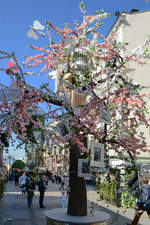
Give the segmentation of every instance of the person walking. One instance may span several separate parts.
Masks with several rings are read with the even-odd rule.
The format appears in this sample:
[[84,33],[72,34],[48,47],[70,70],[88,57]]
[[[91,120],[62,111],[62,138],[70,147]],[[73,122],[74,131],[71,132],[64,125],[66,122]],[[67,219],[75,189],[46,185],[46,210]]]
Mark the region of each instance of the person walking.
[[150,185],[148,184],[149,180],[147,178],[143,177],[142,182],[142,193],[139,199],[136,200],[136,205],[135,210],[136,208],[136,213],[134,218],[130,224],[129,223],[126,225],[137,225],[139,220],[140,220],[140,218],[145,211],[146,211],[149,219],[150,219]]
[[61,200],[62,208],[65,208],[66,206],[66,196],[65,192],[62,192],[61,195]]
[[44,199],[44,195],[45,191],[47,188],[45,184],[45,175],[43,175],[45,174],[41,175],[40,180],[38,184],[38,190],[40,193],[39,200],[39,204],[40,208],[45,208],[45,206],[43,204]]
[[60,185],[62,181],[61,175],[58,175],[57,181],[58,179],[58,184]]
[[22,191],[22,194],[25,194],[26,190],[27,177],[25,172],[23,172],[23,173],[19,178],[19,185]]
[[8,178],[8,179],[10,182],[11,184],[13,182],[14,178],[14,176],[12,172],[10,172]]
[[56,175],[54,177],[56,185],[58,182],[58,175]]
[[27,195],[27,199],[28,207],[31,207],[34,194],[35,186],[35,184],[33,179],[30,175],[27,180],[26,187]]
[[67,196],[65,197],[69,198],[70,188],[69,183],[66,188],[67,194]]
[[14,175],[15,185],[16,186],[18,186],[19,180],[19,175],[17,171],[16,171]]
[[52,174],[51,179],[52,183],[54,183],[55,182],[54,177]]
[[64,190],[65,188],[65,184],[64,180],[63,180],[60,185],[59,190]]
[[48,177],[49,176],[45,175],[45,185],[48,186]]

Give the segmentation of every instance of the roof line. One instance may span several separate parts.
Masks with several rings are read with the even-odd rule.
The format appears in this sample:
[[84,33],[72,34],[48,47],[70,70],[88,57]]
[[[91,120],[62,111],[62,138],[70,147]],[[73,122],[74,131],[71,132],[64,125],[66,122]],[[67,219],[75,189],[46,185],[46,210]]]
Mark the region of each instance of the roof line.
[[140,11],[130,12],[122,11],[118,17],[116,19],[110,29],[106,35],[106,39],[108,37],[114,27],[117,23],[117,22],[119,19],[121,15],[126,14],[132,14],[130,15],[135,14],[141,13],[150,12],[150,8],[149,10],[144,10]]
[[130,14],[136,14],[150,11],[150,9],[146,10],[140,10],[142,11],[138,10],[140,11],[130,12],[122,11],[122,13],[120,15],[123,13]]

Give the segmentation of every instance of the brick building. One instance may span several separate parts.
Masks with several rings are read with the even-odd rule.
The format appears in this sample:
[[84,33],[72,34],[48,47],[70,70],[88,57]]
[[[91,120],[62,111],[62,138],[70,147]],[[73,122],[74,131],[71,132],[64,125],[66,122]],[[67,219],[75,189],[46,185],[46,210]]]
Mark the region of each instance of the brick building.
[[59,146],[55,145],[52,148],[52,149],[47,150],[45,154],[44,152],[44,164],[45,168],[49,170],[54,174],[68,174],[69,166],[69,150],[63,149]]

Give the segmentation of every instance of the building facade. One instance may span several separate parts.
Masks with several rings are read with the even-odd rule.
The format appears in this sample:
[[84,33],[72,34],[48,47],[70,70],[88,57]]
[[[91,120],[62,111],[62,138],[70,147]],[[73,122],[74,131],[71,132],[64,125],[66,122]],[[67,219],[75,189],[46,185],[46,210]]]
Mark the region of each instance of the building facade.
[[46,169],[47,170],[51,171],[53,174],[68,175],[69,167],[69,150],[65,149],[62,149],[61,146],[55,145],[53,145],[51,149],[47,149],[47,150],[44,154],[44,166]]
[[[111,35],[112,31],[119,25],[118,33],[117,37],[118,41],[128,43],[126,53],[122,52],[122,55],[126,54],[131,55],[134,49],[135,49],[141,45],[147,39],[150,34],[149,22],[150,18],[150,10],[146,11],[139,11],[134,9],[130,11],[132,12],[121,12],[123,13],[116,12],[117,19],[109,32],[107,36]],[[145,93],[150,93],[150,59],[145,59],[146,63],[143,67],[134,62],[129,63],[128,74],[129,76],[134,79],[134,81],[138,83],[143,86],[142,93],[147,92]],[[138,156],[138,160],[137,161],[142,164],[146,164],[150,163],[150,152],[142,152],[142,154]],[[148,148],[150,151],[150,129],[145,127],[141,127],[140,130],[144,132],[144,135],[148,144]],[[147,106],[150,112],[150,103],[148,102],[147,101]],[[149,48],[150,50],[150,45]]]

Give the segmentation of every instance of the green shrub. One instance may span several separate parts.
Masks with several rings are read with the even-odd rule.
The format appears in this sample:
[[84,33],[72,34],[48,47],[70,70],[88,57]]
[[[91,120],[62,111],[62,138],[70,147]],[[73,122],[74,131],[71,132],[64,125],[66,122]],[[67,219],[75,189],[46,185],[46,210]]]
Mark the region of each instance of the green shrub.
[[[124,191],[126,192],[122,192],[121,195],[121,206],[125,208],[127,208],[134,207],[136,202],[135,196],[134,198],[132,195],[130,197],[126,197],[131,193],[128,191]],[[134,171],[127,167],[124,172],[123,176],[122,177],[124,181],[125,181],[133,177]],[[122,187],[123,189],[128,188],[128,185],[123,184],[125,185]]]
[[110,203],[114,203],[116,200],[116,181],[112,181],[111,183],[105,182],[107,183],[101,183],[97,184],[99,196],[100,198],[100,200],[104,200],[109,202]]
[[121,195],[121,205],[123,208],[127,208],[134,207],[136,202],[136,199],[132,196],[131,196],[128,198],[123,198],[126,197],[129,193],[127,190],[125,193],[124,191]]
[[[124,197],[131,193],[127,191],[120,194],[118,191],[119,188],[120,190],[120,174],[119,170],[116,169],[116,171],[113,169],[108,177],[103,174],[99,175],[99,177],[95,180],[97,180],[96,184],[98,191],[100,199],[100,200],[104,200],[108,202],[109,203],[117,205],[119,207],[121,206],[125,208],[134,207],[135,205],[135,198],[132,196],[131,196],[127,198]],[[121,177],[122,180],[126,180],[131,177],[132,177],[133,173],[133,172],[126,170],[125,170]],[[121,187],[122,189],[127,188],[127,185],[125,185]],[[114,176],[113,180],[110,180],[110,175]]]

